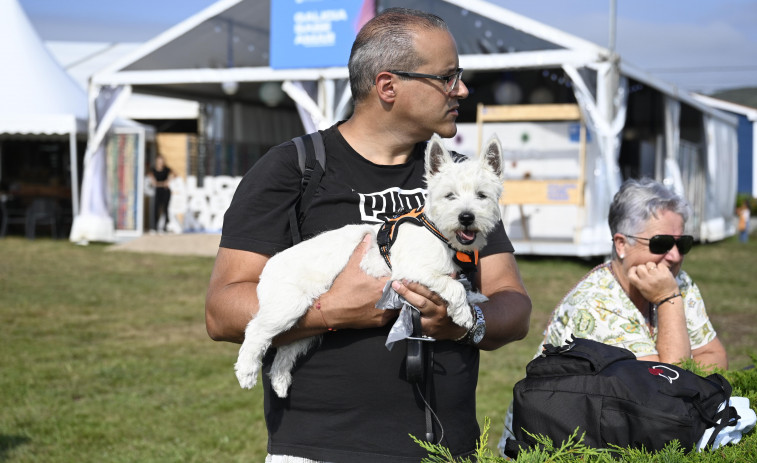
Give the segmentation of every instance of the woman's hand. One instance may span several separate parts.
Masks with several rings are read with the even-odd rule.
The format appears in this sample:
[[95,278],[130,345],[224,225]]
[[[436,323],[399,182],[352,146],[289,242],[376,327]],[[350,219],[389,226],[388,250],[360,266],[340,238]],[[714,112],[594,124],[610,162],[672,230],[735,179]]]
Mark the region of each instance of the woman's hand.
[[674,276],[668,267],[664,265],[651,262],[632,267],[628,270],[628,277],[630,284],[636,288],[647,301],[655,304],[670,296],[679,292],[679,288]]
[[[659,360],[668,363],[677,363],[691,358],[691,348],[686,321],[683,300],[672,272],[664,265],[650,262],[630,268],[628,276],[631,284],[636,287],[645,299],[654,304],[659,304],[665,300],[657,309],[657,337],[656,344]],[[669,298],[675,294],[677,297]]]

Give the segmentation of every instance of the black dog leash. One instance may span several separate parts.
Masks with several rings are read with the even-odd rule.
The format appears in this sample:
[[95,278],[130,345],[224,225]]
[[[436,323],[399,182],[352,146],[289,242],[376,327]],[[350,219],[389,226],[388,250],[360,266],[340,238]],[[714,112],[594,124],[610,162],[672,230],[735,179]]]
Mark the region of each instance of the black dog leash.
[[[425,407],[426,437],[427,442],[441,443],[444,436],[444,431],[441,422],[429,402],[433,396],[433,347],[429,344],[435,340],[422,334],[419,310],[409,305],[411,311],[413,328],[411,336],[406,339],[406,379],[415,386],[417,392]],[[385,221],[377,235],[377,243],[382,256],[391,270],[390,249],[398,235],[399,225],[406,222],[418,226],[423,226],[439,239],[451,247],[449,242],[432,222],[425,215],[423,206],[407,212],[403,211]],[[457,251],[453,259],[472,283],[478,260],[478,252],[468,252]],[[436,441],[433,426],[435,420],[440,431],[440,439]],[[425,384],[425,395],[421,388],[421,384]]]
[[[406,375],[407,380],[413,384],[425,407],[426,442],[441,443],[444,436],[443,426],[434,411],[432,406],[429,402],[433,396],[433,350],[430,344],[434,339],[422,335],[421,328],[420,311],[410,305],[412,317],[413,332],[411,336],[407,338]],[[433,426],[435,420],[440,430],[440,438],[436,442]],[[425,395],[421,389],[421,384],[425,384]]]

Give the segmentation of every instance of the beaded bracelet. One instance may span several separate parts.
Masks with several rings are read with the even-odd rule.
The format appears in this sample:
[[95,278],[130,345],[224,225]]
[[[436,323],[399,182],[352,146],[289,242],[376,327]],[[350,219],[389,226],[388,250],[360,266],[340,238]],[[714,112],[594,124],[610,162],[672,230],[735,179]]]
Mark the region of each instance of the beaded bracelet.
[[337,330],[328,326],[330,325],[326,322],[325,317],[322,310],[321,311],[321,306],[320,299],[318,299],[315,304],[315,308],[320,312],[325,328],[329,331],[335,331]]
[[677,297],[682,297],[682,294],[680,293],[674,293],[674,294],[666,298],[655,304],[654,305],[658,307],[666,302],[668,302]]

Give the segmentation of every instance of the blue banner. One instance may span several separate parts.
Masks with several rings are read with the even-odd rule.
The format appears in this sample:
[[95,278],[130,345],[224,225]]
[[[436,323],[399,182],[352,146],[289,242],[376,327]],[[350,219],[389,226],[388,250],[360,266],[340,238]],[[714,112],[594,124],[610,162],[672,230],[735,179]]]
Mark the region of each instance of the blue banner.
[[348,62],[351,47],[359,29],[374,13],[374,0],[271,0],[270,66],[275,69],[346,66]]

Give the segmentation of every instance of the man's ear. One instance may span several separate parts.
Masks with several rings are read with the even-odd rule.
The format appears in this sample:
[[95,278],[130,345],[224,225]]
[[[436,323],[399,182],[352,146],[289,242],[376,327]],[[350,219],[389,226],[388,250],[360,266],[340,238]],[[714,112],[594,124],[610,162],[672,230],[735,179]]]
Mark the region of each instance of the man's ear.
[[380,72],[376,78],[376,90],[379,97],[383,102],[389,103],[393,103],[396,95],[394,84],[395,84],[395,76],[388,72]]

